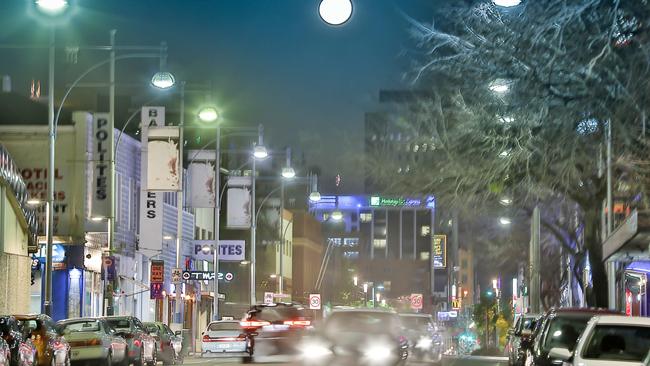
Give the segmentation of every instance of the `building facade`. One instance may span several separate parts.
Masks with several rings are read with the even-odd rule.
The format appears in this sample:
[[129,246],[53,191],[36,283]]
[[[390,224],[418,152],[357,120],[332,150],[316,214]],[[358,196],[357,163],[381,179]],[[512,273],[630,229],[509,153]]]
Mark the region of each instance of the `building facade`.
[[297,211],[293,213],[293,240],[292,263],[293,288],[292,295],[293,300],[304,304],[308,303],[309,294],[314,290],[319,270],[321,266],[324,250],[324,241],[321,229],[321,224],[314,217],[303,211]]

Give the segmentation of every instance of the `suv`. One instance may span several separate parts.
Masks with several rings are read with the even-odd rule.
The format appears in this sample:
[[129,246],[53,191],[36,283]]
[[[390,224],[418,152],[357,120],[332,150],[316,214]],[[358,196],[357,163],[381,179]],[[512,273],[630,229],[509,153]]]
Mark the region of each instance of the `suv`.
[[524,314],[517,318],[514,326],[508,333],[508,338],[506,347],[508,351],[509,361],[509,366],[523,366],[526,358],[526,352],[533,338],[533,332],[540,317],[540,315]]
[[560,308],[549,310],[539,322],[532,348],[527,351],[526,361],[526,365],[545,366],[554,366],[563,362],[553,358],[548,354],[552,348],[564,348],[573,351],[580,335],[586,327],[588,322],[593,316],[619,314],[610,310],[602,309],[572,308]]
[[256,355],[292,355],[297,353],[296,345],[306,328],[311,328],[311,319],[308,317],[304,308],[298,305],[280,303],[282,304],[257,305],[251,308],[244,317],[240,323],[241,326],[251,340],[252,353]]

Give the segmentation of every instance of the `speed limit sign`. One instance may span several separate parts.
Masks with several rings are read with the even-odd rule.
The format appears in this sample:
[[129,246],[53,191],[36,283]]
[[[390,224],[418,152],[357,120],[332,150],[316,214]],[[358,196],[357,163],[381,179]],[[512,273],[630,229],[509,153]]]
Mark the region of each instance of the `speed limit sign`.
[[414,310],[421,310],[423,307],[423,295],[421,294],[412,294],[411,297],[411,308]]
[[310,294],[309,297],[309,305],[311,310],[320,310],[321,308],[321,295],[319,294]]

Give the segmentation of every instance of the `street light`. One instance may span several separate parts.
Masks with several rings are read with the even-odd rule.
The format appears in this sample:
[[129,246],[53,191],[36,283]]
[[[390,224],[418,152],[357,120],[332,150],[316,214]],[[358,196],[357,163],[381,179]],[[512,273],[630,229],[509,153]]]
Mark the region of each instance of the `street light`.
[[345,23],[351,18],[353,11],[353,6],[351,0],[322,0],[319,6],[319,14],[322,20],[328,24],[336,26],[341,25]]
[[333,221],[341,221],[343,218],[343,214],[341,211],[337,210],[336,210],[332,212],[330,216]]
[[499,219],[499,223],[504,226],[507,226],[511,224],[512,222],[512,220],[510,218],[506,217],[500,217]]
[[172,73],[164,71],[159,71],[153,75],[151,80],[151,84],[155,87],[159,89],[168,89],[175,85],[175,78]]
[[263,145],[256,145],[254,148],[253,155],[255,159],[264,159],[268,157],[268,152],[265,146]]
[[199,110],[198,114],[198,118],[202,121],[207,123],[211,123],[216,121],[219,117],[219,113],[215,107],[208,106],[210,107],[204,107]]
[[521,0],[493,0],[493,3],[498,6],[505,7],[513,7],[518,5],[521,4]]
[[27,200],[27,204],[31,206],[41,205],[42,201],[38,199],[31,198]]
[[354,276],[353,279],[353,283],[355,287],[358,286],[358,276]]
[[501,205],[506,206],[510,206],[512,203],[512,199],[504,196],[504,197],[501,198],[499,202],[500,202]]
[[68,6],[68,0],[36,0],[35,3],[40,11],[48,15],[55,16],[60,14],[64,12]]

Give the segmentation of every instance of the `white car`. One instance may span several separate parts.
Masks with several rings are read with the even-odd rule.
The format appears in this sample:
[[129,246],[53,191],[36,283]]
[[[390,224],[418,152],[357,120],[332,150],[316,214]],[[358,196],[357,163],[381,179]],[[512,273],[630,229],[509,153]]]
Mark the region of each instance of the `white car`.
[[596,316],[591,319],[581,336],[574,351],[564,348],[552,348],[549,354],[552,359],[563,360],[563,366],[639,366],[649,365],[650,360],[650,318],[638,317],[630,317],[619,315],[610,315],[606,316]]
[[229,357],[236,356],[242,356],[246,358],[252,356],[252,341],[242,328],[239,321],[231,320],[215,321],[210,323],[202,334],[202,357],[206,357],[225,356]]

